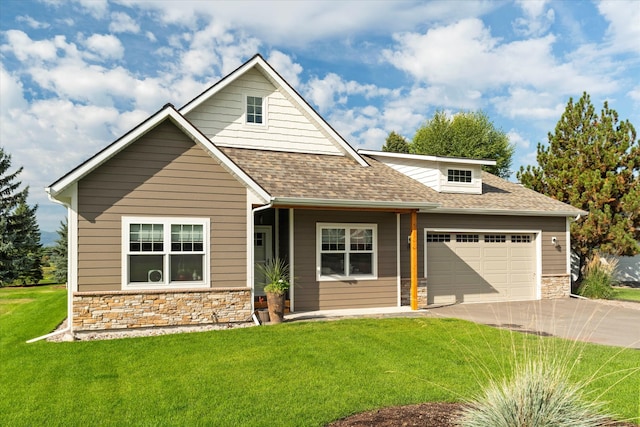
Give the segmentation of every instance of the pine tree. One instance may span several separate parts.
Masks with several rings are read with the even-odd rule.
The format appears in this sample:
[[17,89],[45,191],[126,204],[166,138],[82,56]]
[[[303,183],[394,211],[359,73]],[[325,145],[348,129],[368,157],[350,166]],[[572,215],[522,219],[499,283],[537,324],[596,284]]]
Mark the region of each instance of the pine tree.
[[619,121],[617,112],[609,107],[606,101],[599,116],[591,103],[589,95],[585,92],[576,104],[570,99],[553,133],[548,134],[548,146],[539,143],[537,149],[538,167],[521,167],[517,175],[522,184],[544,194],[589,212],[587,216],[581,218],[571,224],[572,249],[580,258],[580,266],[596,252],[615,255],[634,255],[640,251],[640,150],[633,125],[628,121]]
[[58,238],[55,245],[52,249],[51,262],[55,266],[54,279],[57,283],[67,283],[68,255],[68,227],[66,219],[65,221],[60,223],[60,228],[57,230]]
[[27,205],[28,187],[20,190],[21,182],[16,179],[22,171],[22,167],[12,173],[8,172],[11,166],[11,156],[0,146],[0,286],[12,283],[19,279],[23,281],[30,280],[38,280],[42,278],[41,263],[41,253],[40,234],[35,215],[38,206],[31,208]]
[[382,151],[386,152],[405,153],[409,153],[409,142],[402,136],[394,131],[392,131],[388,136],[385,141],[385,143],[382,148]]

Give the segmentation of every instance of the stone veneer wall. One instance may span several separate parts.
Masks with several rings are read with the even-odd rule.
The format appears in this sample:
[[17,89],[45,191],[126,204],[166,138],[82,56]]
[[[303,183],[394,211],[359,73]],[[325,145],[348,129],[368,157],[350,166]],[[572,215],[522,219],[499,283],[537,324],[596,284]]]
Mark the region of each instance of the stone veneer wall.
[[544,299],[566,298],[570,296],[571,288],[571,276],[568,274],[562,274],[558,275],[542,275],[541,282],[541,298]]
[[[401,278],[401,306],[411,306],[411,278]],[[427,299],[427,283],[426,279],[418,279],[418,308],[426,308],[428,304]]]
[[203,325],[216,323],[243,322],[250,320],[251,314],[251,291],[247,288],[210,288],[208,289],[125,291],[109,292],[78,292],[73,294],[73,329],[78,331],[87,330],[99,330],[169,326]]

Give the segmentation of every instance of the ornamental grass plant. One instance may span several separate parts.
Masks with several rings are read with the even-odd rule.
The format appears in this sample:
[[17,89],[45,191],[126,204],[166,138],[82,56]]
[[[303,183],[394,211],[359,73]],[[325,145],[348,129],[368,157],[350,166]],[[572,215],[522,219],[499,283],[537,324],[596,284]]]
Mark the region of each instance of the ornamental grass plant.
[[610,299],[613,295],[612,285],[614,282],[614,277],[618,262],[616,259],[604,257],[595,254],[584,267],[584,276],[582,282],[578,288],[577,293],[587,298],[598,299]]

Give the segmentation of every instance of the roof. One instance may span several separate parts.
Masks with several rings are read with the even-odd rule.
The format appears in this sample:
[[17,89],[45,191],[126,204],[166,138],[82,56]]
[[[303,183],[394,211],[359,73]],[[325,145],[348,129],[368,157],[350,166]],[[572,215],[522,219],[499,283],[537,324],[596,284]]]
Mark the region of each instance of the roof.
[[498,177],[490,173],[482,171],[482,194],[436,193],[433,200],[440,203],[439,212],[517,215],[554,216],[569,216],[586,215],[587,212],[534,191],[525,187],[520,184],[511,182]]
[[220,149],[235,163],[272,196],[274,205],[356,207],[408,209],[431,209],[438,205],[432,201],[437,192],[429,188],[418,184],[412,179],[374,159],[368,158],[369,167],[363,167],[348,157],[327,155],[268,151],[225,147]]
[[399,208],[410,206],[432,212],[550,216],[576,216],[585,212],[514,183],[483,171],[483,194],[440,193],[389,167],[372,157],[363,156],[371,166],[365,169],[347,157],[313,154],[289,153],[225,147],[221,149],[227,156],[272,196],[275,205],[279,204],[320,206],[325,205],[345,206],[349,204],[364,206],[394,205]]
[[448,163],[464,164],[485,165],[491,166],[496,165],[496,161],[489,159],[476,159],[457,157],[424,155],[420,154],[413,154],[388,152],[369,150],[358,150],[358,154],[375,157],[390,158],[413,160]]

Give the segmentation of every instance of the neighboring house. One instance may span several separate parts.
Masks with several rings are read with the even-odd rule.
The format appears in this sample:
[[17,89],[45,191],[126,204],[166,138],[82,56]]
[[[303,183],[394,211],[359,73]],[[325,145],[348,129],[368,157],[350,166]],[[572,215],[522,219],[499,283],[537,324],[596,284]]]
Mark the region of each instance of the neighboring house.
[[410,305],[414,308],[459,302],[528,300],[569,296],[569,221],[585,212],[481,171],[482,165],[493,165],[493,161],[437,157],[354,150],[259,54],[178,110],[169,104],[46,189],[51,199],[69,207],[69,314],[73,330],[127,328],[248,321],[263,292],[255,266],[276,255],[289,261],[294,284],[288,296],[291,312]]
[[616,257],[618,263],[615,274],[615,280],[620,282],[635,283],[640,283],[640,254],[633,256],[624,256]]

